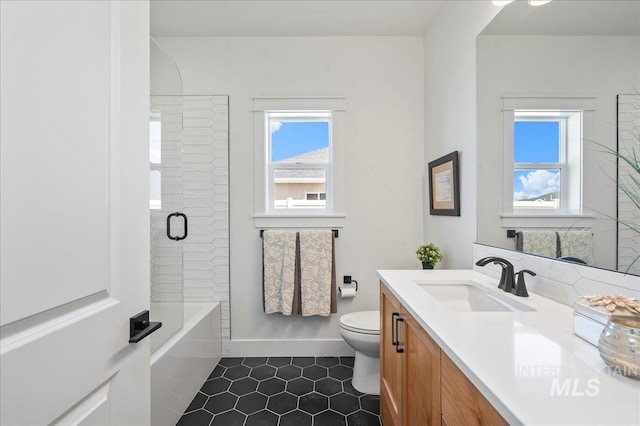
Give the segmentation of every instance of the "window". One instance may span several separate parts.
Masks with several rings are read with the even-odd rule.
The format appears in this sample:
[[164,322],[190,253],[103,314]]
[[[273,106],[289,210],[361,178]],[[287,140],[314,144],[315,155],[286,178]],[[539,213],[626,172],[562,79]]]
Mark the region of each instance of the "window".
[[514,114],[513,143],[513,209],[539,209],[561,211],[576,211],[580,209],[581,189],[580,169],[581,167],[582,111],[530,111],[516,110]]
[[269,212],[274,213],[283,211],[300,210],[331,211],[331,192],[332,160],[331,127],[332,113],[325,111],[273,111],[265,113],[266,135],[268,159],[267,198]]
[[255,205],[254,223],[256,227],[344,227],[343,201],[342,126],[345,99],[340,97],[305,98],[285,97],[262,98],[253,98],[254,127]]
[[306,193],[305,194],[305,199],[308,200],[326,200],[326,193],[322,192],[308,192]]
[[503,228],[557,228],[576,225],[587,226],[593,217],[588,207],[593,203],[594,194],[590,184],[590,175],[584,172],[595,167],[592,150],[584,149],[584,141],[594,140],[594,119],[596,98],[591,96],[536,96],[503,96],[503,161],[502,212],[500,216]]
[[150,123],[150,151],[149,155],[150,161],[150,199],[149,203],[150,209],[161,209],[161,133],[161,125],[160,112],[151,112]]

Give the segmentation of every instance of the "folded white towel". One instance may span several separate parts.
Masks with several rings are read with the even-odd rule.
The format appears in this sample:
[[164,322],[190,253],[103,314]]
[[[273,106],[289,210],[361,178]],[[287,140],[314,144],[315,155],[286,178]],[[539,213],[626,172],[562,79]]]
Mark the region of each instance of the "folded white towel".
[[285,315],[291,315],[293,303],[295,277],[296,235],[296,231],[270,230],[265,230],[263,234],[263,291],[264,309],[265,313],[270,313],[281,312]]
[[333,269],[333,232],[329,230],[309,230],[300,232],[300,263],[301,311],[303,316],[315,315],[328,316],[331,312],[332,285]]

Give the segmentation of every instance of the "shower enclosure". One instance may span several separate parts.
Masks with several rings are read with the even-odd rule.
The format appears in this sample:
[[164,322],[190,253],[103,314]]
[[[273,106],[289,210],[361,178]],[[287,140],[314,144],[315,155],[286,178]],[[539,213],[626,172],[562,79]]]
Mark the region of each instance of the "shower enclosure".
[[183,95],[182,82],[177,66],[161,47],[152,39],[151,44],[150,188],[151,258],[151,319],[164,322],[162,328],[152,335],[152,351],[183,328],[185,321],[185,302],[220,302],[222,350],[228,352],[230,332],[229,313],[229,198],[228,97],[209,95]]
[[151,304],[150,315],[156,321],[162,321],[163,325],[152,337],[151,345],[153,351],[183,326],[183,288],[184,242],[188,236],[188,217],[182,213],[184,207],[182,193],[183,156],[182,107],[182,81],[178,68],[172,60],[152,38],[150,44],[151,74],[150,125],[150,216]]

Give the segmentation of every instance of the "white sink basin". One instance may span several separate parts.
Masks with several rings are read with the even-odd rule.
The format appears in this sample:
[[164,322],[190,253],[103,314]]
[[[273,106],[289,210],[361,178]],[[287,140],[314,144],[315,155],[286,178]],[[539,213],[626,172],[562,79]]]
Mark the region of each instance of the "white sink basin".
[[417,283],[420,288],[437,300],[453,311],[468,312],[500,312],[535,311],[535,309],[523,303],[513,300],[515,296],[505,293],[501,290],[492,291],[472,281],[466,282],[452,282],[448,283],[438,282],[429,283],[421,282]]

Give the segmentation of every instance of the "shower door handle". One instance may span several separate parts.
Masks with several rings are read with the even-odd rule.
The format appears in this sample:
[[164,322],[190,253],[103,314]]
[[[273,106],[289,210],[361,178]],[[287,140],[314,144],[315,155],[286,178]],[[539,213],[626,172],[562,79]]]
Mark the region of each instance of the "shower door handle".
[[136,343],[140,341],[149,335],[157,330],[162,326],[162,322],[149,322],[149,311],[145,310],[134,316],[130,318],[130,336],[129,343]]
[[[173,240],[178,241],[186,239],[188,232],[188,222],[187,217],[184,213],[176,212],[168,215],[167,218],[167,226],[166,224],[167,232],[167,237]],[[184,221],[184,234],[181,236],[171,236],[171,218],[175,216],[178,217],[182,217]]]

